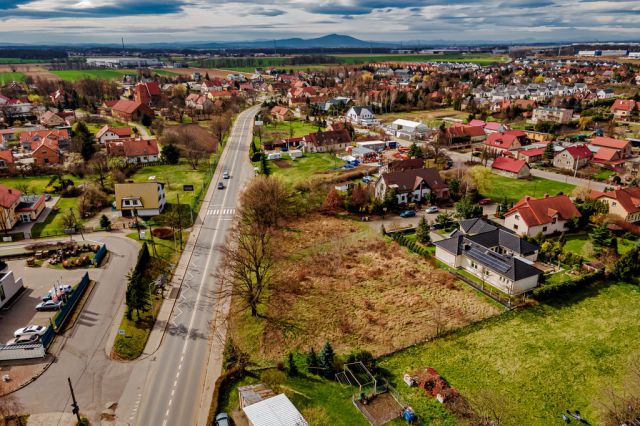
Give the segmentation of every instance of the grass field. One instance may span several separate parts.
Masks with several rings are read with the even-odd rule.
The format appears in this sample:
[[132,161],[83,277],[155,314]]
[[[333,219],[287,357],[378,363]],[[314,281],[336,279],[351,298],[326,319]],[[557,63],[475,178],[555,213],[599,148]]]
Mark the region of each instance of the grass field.
[[575,185],[535,177],[530,179],[514,179],[494,174],[490,174],[487,181],[480,189],[482,196],[490,198],[497,202],[501,201],[506,197],[509,202],[516,202],[526,195],[534,197],[542,197],[546,194],[552,195],[556,195],[561,192],[569,196],[575,187]]
[[343,161],[328,153],[317,153],[313,154],[306,154],[301,157],[294,160],[285,159],[281,160],[277,163],[269,162],[270,170],[272,174],[279,177],[286,183],[290,185],[307,180],[313,177],[327,176],[327,174],[335,173],[333,170],[343,165]]
[[[597,250],[594,249],[589,236],[590,235],[586,233],[575,235],[567,235],[566,242],[564,248],[564,252],[577,254],[588,260],[596,260]],[[618,253],[622,255],[628,252],[636,245],[636,241],[618,238]]]
[[21,82],[25,80],[26,76],[24,73],[20,72],[0,72],[0,86],[5,86],[3,85],[8,84],[14,81]]
[[180,75],[177,73],[173,72],[162,69],[153,69],[153,72],[159,76],[174,77]]
[[[39,176],[19,177],[4,177],[0,178],[0,183],[4,185],[9,187],[18,189],[22,186],[27,185],[30,193],[43,193],[47,185],[53,176],[43,175],[44,176],[37,175]],[[76,184],[80,184],[69,175],[65,176],[65,178],[71,178]]]
[[466,121],[468,114],[461,111],[457,111],[452,108],[444,108],[446,109],[414,111],[383,114],[381,114],[376,117],[383,123],[390,123],[397,119],[404,119],[416,121],[420,121],[430,127],[434,128],[438,128],[443,118],[448,117]]
[[47,62],[48,61],[43,60],[33,59],[11,58],[0,58],[0,64],[31,64]]
[[458,62],[473,63],[481,65],[487,65],[495,63],[502,63],[507,61],[508,57],[502,55],[484,54],[474,54],[470,55],[456,54],[434,55],[425,54],[403,55],[399,54],[379,55],[341,55],[337,56],[338,62],[346,64],[356,64],[374,62]]
[[289,351],[302,352],[314,347],[318,350],[325,341],[330,341],[338,353],[348,352],[354,348],[366,349],[377,355],[385,354],[424,340],[444,331],[459,328],[476,321],[498,314],[500,310],[446,272],[437,268],[430,262],[384,239],[367,224],[315,214],[296,221],[291,221],[274,236],[273,245],[278,248],[278,259],[268,301],[260,310],[266,318],[253,318],[235,302],[230,321],[233,340],[252,355],[252,361],[267,363],[279,360]]
[[34,224],[31,231],[32,237],[40,237],[58,235],[63,235],[65,227],[63,221],[64,215],[68,214],[71,208],[73,209],[76,221],[79,225],[83,224],[86,220],[81,218],[78,213],[77,206],[78,197],[74,197],[70,198],[60,198],[56,204],[58,211],[49,214],[44,222],[39,222]]
[[59,71],[53,70],[49,71],[63,80],[74,81],[88,78],[93,79],[100,79],[107,80],[118,79],[127,74],[134,73],[136,72],[131,70],[101,69],[91,69],[89,70],[65,70]]
[[390,374],[401,393],[412,407],[422,416],[432,416],[432,401],[416,388],[410,389],[401,382],[404,373],[431,366],[464,395],[476,403],[476,407],[488,408],[491,400],[502,415],[501,425],[539,425],[562,424],[558,414],[566,409],[579,410],[591,424],[601,424],[600,402],[604,402],[604,389],[610,386],[619,387],[627,371],[629,360],[640,355],[640,339],[636,339],[640,325],[640,288],[632,284],[611,284],[584,290],[555,304],[541,305],[522,311],[512,311],[501,316],[470,326],[447,337],[413,347],[383,359],[381,364]]
[[292,137],[301,137],[318,131],[317,125],[298,120],[292,120],[294,121],[281,122],[275,121],[261,127],[262,141],[268,141],[282,139]]

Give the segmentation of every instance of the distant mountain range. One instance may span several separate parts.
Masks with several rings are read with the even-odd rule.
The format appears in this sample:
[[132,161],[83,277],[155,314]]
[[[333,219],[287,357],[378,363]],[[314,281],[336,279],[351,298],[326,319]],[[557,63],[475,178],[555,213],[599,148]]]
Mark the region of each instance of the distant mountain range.
[[389,43],[365,41],[347,35],[335,34],[331,34],[322,37],[306,39],[300,38],[293,38],[274,40],[239,41],[221,42],[189,42],[146,44],[135,44],[142,47],[156,46],[175,46],[205,49],[275,49],[279,48],[286,49],[320,49],[325,48],[329,49],[346,48],[367,48],[371,47],[384,48],[390,48],[395,46],[400,43]]

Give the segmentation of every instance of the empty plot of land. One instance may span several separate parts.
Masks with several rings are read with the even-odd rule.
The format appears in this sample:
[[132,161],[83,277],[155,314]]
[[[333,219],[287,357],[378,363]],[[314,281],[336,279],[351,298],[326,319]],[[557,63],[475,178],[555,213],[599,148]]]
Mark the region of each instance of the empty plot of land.
[[232,321],[243,345],[258,357],[265,359],[278,359],[288,351],[305,351],[312,347],[318,348],[326,341],[330,341],[339,352],[359,347],[377,354],[387,353],[426,339],[448,329],[457,328],[499,313],[499,309],[482,298],[445,272],[436,268],[428,261],[395,244],[387,241],[360,223],[317,215],[291,223],[275,237],[274,242],[281,257],[278,261],[270,298],[264,310],[268,319],[255,320],[242,315]]

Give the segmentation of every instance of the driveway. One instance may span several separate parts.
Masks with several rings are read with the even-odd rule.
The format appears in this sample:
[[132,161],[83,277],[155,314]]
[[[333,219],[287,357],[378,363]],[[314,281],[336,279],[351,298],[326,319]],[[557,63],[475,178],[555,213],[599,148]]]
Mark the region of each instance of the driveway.
[[41,223],[45,221],[58,201],[60,197],[56,196],[51,198],[49,201],[45,201],[45,207],[35,222],[21,223],[15,227],[13,231],[18,232],[23,232],[27,239],[31,238],[31,230],[35,223]]

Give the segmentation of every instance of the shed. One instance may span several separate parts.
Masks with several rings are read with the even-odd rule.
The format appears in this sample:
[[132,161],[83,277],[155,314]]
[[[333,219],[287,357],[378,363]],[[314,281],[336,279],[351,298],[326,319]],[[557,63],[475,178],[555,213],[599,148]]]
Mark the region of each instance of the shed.
[[280,394],[243,408],[243,410],[248,420],[249,426],[308,426],[308,424],[301,414],[285,394]]

